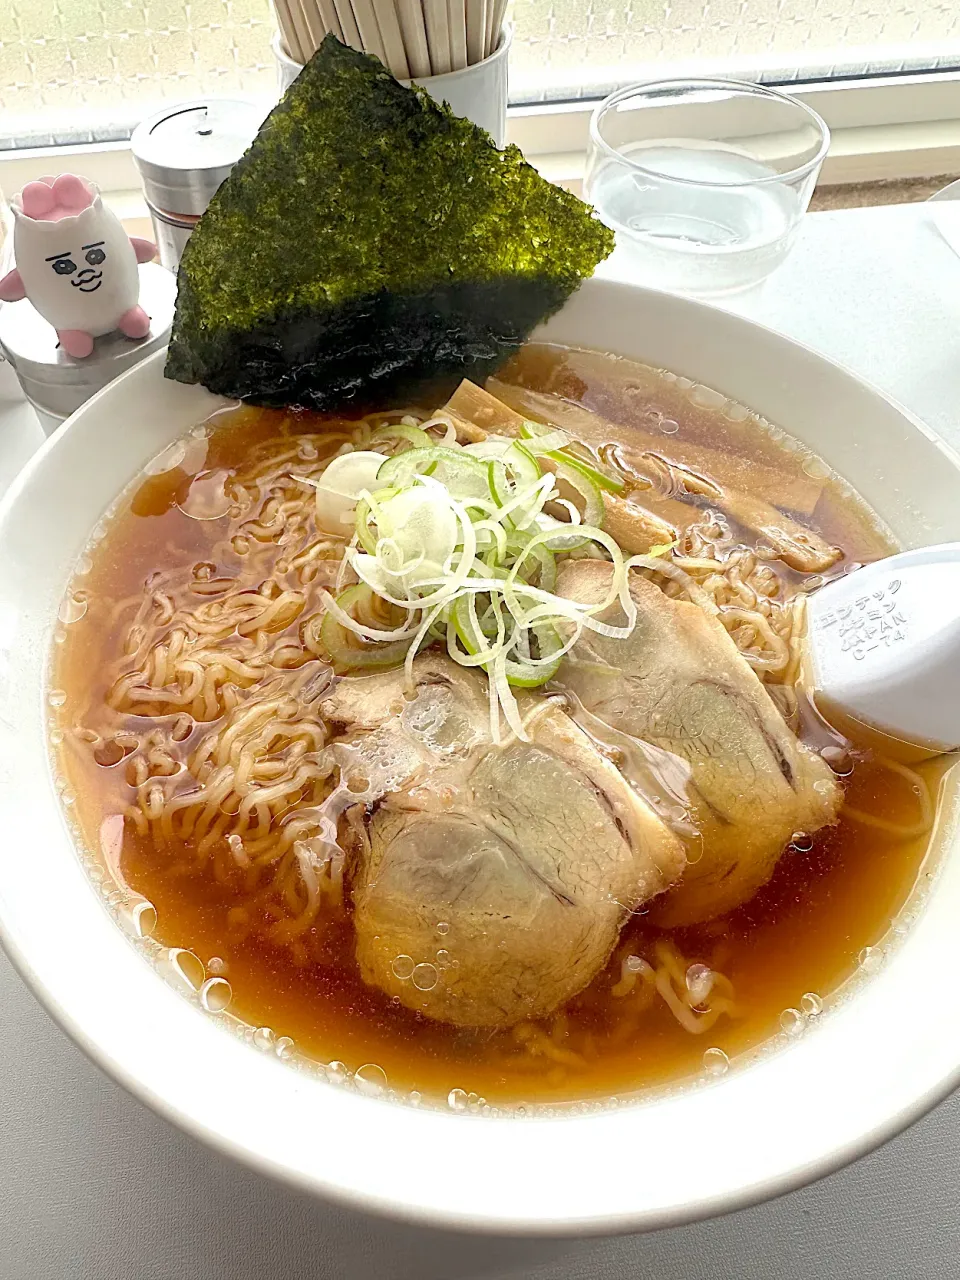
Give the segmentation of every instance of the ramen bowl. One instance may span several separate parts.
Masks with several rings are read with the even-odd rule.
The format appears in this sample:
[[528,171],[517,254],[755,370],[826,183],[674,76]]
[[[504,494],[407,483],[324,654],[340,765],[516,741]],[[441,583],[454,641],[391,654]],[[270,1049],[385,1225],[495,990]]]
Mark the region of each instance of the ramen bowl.
[[[827,1008],[799,1037],[779,1036],[719,1077],[586,1109],[493,1117],[405,1105],[330,1083],[227,1031],[148,962],[119,925],[81,859],[49,740],[51,650],[64,589],[95,527],[142,466],[222,403],[204,391],[163,380],[163,355],[145,362],[94,397],[33,457],[0,506],[0,931],[10,957],[52,1016],[101,1067],[156,1111],[224,1154],[293,1186],[366,1210],[418,1222],[477,1231],[554,1235],[646,1230],[695,1220],[791,1190],[866,1152],[917,1118],[960,1082],[960,1027],[952,974],[960,892],[955,780],[948,774],[933,844],[918,887],[868,967],[827,1002]],[[923,424],[839,367],[780,335],[693,301],[608,282],[589,281],[537,337],[624,354],[689,376],[749,406],[812,448],[854,486],[906,547],[960,538],[960,462]]]

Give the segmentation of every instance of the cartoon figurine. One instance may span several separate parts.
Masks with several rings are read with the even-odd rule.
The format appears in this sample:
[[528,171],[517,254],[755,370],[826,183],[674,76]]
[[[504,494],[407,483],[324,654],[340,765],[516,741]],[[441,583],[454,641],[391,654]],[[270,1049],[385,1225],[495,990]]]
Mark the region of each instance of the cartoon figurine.
[[95,337],[118,330],[134,340],[147,336],[151,320],[138,304],[140,282],[137,264],[154,258],[157,246],[146,240],[127,236],[118,218],[103,205],[97,187],[72,173],[29,183],[13,201],[15,268],[0,280],[0,299],[12,302],[26,298],[55,329],[61,346],[70,356],[82,358],[92,353]]

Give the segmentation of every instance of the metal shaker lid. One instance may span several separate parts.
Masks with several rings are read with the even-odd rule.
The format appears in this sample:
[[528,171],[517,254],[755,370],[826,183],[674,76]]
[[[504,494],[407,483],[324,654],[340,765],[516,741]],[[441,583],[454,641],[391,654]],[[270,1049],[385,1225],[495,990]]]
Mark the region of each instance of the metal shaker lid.
[[266,114],[266,108],[246,100],[212,98],[172,105],[140,123],[132,134],[131,149],[142,178],[147,201],[158,209],[174,214],[201,215],[216,191],[252,141]]
[[132,340],[117,332],[96,338],[93,353],[84,359],[70,357],[59,345],[55,329],[26,301],[0,304],[0,349],[12,366],[30,398],[65,415],[123,372],[167,343],[173,318],[176,296],[176,277],[156,262],[139,265],[140,285],[139,302],[151,319],[150,331],[144,339]]

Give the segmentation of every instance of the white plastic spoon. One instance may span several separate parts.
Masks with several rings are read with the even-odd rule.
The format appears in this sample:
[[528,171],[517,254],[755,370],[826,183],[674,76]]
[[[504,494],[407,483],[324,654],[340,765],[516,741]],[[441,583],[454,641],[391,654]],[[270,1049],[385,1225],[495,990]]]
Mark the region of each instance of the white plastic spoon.
[[823,587],[809,598],[807,679],[820,712],[840,729],[845,718],[908,745],[934,752],[960,749],[960,542],[903,552],[868,565]]

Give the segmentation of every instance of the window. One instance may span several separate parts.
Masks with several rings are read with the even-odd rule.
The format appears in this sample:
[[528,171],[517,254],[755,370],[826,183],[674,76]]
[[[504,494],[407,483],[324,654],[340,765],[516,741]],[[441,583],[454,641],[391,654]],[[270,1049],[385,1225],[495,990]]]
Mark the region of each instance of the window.
[[779,83],[960,67],[960,5],[948,0],[757,0],[514,0],[516,39],[511,65],[511,95],[516,102],[604,96],[616,86],[659,75],[717,75]]
[[[511,95],[518,104],[597,97],[619,84],[655,75],[697,72],[765,79],[778,82],[960,67],[960,7],[950,0],[736,0],[513,0],[511,14],[517,30],[511,62]],[[268,95],[276,91],[270,43],[274,27],[268,0],[0,0],[0,148],[126,138],[135,122],[164,102],[212,92]]]
[[166,102],[211,94],[271,94],[277,81],[269,45],[274,26],[268,0],[0,0],[0,147],[40,146],[82,141],[107,141],[127,137],[137,121]]

